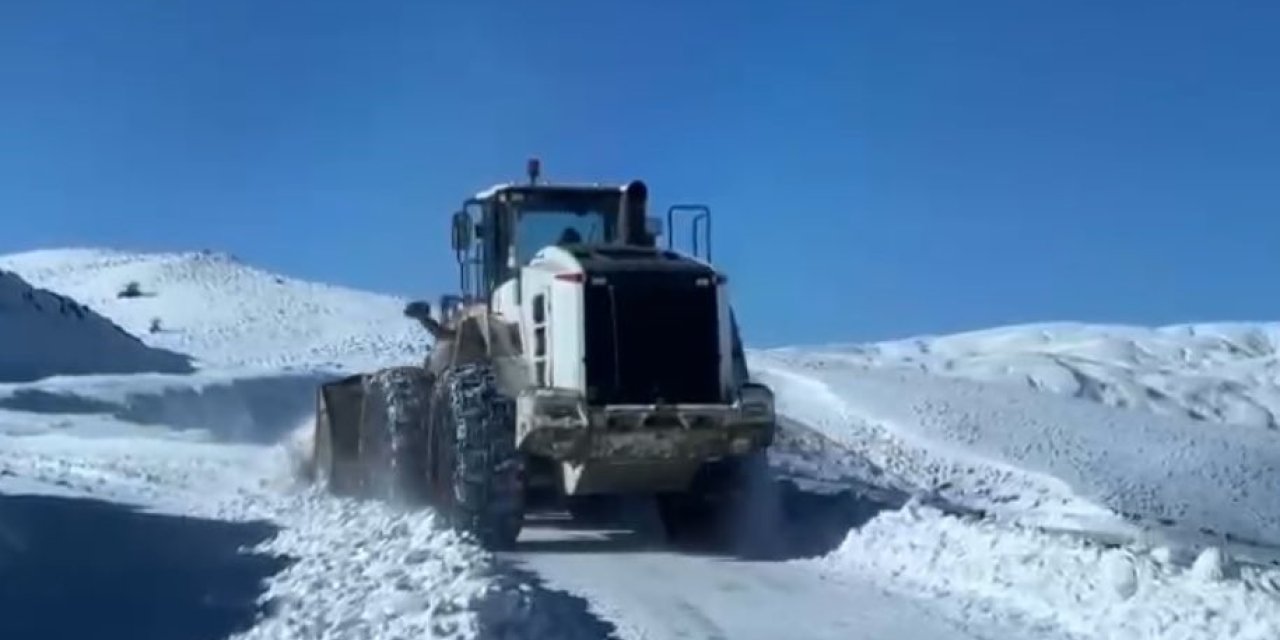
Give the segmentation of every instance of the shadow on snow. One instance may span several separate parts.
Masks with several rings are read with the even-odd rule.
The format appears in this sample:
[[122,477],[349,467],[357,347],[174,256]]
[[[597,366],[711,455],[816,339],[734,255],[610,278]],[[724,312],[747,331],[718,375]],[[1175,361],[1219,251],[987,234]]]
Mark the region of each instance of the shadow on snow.
[[790,480],[771,479],[752,501],[753,507],[746,512],[731,514],[717,527],[674,539],[664,534],[655,509],[650,501],[638,500],[626,503],[612,514],[584,521],[559,514],[531,516],[528,523],[531,533],[520,540],[518,552],[533,553],[560,552],[564,553],[677,552],[735,557],[743,560],[779,561],[820,556],[837,548],[852,529],[857,529],[883,511],[903,507],[909,497],[906,493],[874,487],[852,486],[837,492],[806,491]]
[[234,523],[139,512],[127,506],[93,499],[0,494],[0,621],[0,638],[80,638],[191,640],[222,638],[252,626],[265,612],[258,602],[266,579],[292,562],[288,559],[242,552],[276,533],[269,523]]
[[0,396],[0,408],[43,414],[99,414],[138,424],[164,426],[177,430],[194,429],[207,430],[217,441],[265,444],[276,442],[314,412],[316,388],[333,378],[333,374],[302,371],[203,381],[169,378],[150,387],[143,386],[115,398],[94,397],[63,389],[22,388]]
[[478,640],[518,638],[569,640],[615,640],[619,638],[615,625],[602,619],[590,610],[587,600],[567,592],[549,587],[541,577],[509,560],[497,559],[495,567],[500,582],[505,582],[507,587],[495,590],[477,605]]

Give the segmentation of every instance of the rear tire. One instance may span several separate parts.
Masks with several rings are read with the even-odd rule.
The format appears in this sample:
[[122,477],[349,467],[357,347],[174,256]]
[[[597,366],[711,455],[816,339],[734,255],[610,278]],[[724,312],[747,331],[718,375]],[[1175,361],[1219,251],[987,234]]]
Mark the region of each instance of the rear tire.
[[657,495],[657,508],[668,540],[675,542],[722,542],[740,537],[743,529],[767,526],[756,514],[756,508],[769,498],[768,486],[771,481],[766,453],[761,451],[743,456],[730,458],[707,464],[700,470],[688,491],[681,493],[666,493]]
[[431,482],[434,500],[453,527],[474,535],[484,548],[496,550],[513,547],[523,525],[524,493],[521,457],[515,446],[515,403],[499,391],[493,365],[485,363],[468,363],[445,371],[437,384],[432,402],[432,440],[430,456]]

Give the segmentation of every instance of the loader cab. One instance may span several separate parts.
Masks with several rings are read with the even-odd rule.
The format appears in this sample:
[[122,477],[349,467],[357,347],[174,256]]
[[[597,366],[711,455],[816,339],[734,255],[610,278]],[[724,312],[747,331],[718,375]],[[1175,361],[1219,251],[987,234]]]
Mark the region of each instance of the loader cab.
[[638,179],[623,186],[525,184],[494,187],[466,201],[452,221],[454,247],[460,267],[461,288],[466,297],[485,301],[499,285],[511,278],[543,247],[559,244],[608,245],[655,246],[656,236],[652,222],[646,217],[647,187]]

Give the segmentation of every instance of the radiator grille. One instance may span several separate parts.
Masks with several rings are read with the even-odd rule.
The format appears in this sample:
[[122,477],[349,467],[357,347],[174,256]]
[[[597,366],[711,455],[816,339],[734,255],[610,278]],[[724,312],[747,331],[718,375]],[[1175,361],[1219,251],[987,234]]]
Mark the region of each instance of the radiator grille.
[[609,273],[602,278],[589,276],[584,286],[587,397],[590,404],[713,403],[722,401],[719,374],[719,351],[716,288],[708,274],[630,271]]

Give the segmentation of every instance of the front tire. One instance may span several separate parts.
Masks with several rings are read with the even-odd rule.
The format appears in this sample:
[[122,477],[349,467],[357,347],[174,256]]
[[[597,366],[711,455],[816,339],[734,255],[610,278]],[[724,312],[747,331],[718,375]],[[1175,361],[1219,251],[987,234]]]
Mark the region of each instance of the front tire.
[[435,500],[452,526],[475,536],[483,547],[489,549],[507,549],[513,547],[523,525],[524,495],[522,460],[515,446],[515,401],[500,392],[493,366],[487,363],[468,363],[445,371],[439,380],[433,401],[430,467]]
[[379,371],[369,376],[365,382],[360,453],[365,496],[401,505],[419,505],[426,496],[426,469],[424,465],[432,378],[425,370],[417,367],[399,367]]

